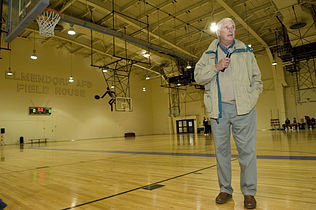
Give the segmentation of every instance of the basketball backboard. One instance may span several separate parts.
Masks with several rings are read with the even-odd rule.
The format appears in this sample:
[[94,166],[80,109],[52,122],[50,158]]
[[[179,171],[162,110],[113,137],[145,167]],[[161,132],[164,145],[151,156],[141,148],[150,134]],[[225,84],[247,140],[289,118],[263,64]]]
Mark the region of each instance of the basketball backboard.
[[29,26],[29,25],[49,4],[49,0],[9,0],[8,3],[8,19],[6,25],[6,29],[7,33],[5,39],[6,42],[10,42],[18,36],[25,28]]
[[127,97],[116,97],[115,100],[115,111],[128,112],[132,112],[133,110],[132,103],[132,99]]

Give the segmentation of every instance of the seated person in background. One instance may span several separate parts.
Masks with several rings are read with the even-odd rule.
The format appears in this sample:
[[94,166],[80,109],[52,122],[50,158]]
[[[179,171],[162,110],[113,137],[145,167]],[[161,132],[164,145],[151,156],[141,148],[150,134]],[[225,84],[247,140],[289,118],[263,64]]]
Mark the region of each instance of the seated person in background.
[[310,128],[311,122],[310,117],[309,116],[305,116],[305,120],[307,125],[307,128]]
[[295,127],[296,131],[297,130],[297,126],[298,124],[296,118],[294,116],[293,121],[293,122],[292,126]]
[[311,127],[314,128],[316,121],[315,123],[315,118],[313,116],[311,119]]
[[300,126],[300,129],[305,129],[305,123],[304,118],[302,118],[301,117],[300,122],[298,125]]
[[301,129],[305,129],[305,125],[304,118],[301,118],[299,124],[299,128]]
[[203,121],[204,129],[204,135],[208,135],[208,121],[205,116]]
[[285,121],[285,128],[286,128],[290,127],[291,129],[291,124],[289,119],[287,118]]

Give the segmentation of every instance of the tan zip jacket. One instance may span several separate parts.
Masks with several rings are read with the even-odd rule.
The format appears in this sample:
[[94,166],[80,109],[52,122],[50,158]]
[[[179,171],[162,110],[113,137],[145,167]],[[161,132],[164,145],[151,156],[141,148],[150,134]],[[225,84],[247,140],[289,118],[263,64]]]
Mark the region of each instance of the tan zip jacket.
[[[262,92],[263,85],[261,79],[261,74],[252,49],[239,40],[235,40],[235,49],[230,58],[231,58],[230,64],[232,69],[232,75],[234,92],[236,101],[237,113],[239,115],[243,115],[249,113],[255,106],[257,102],[259,94]],[[205,86],[204,101],[208,115],[212,118],[218,119],[221,115],[220,111],[221,109],[221,101],[219,101],[219,85],[217,82],[217,72],[215,66],[217,63],[217,52],[219,40],[215,39],[210,45],[207,51],[205,51],[198,62],[195,67],[194,74],[195,81],[199,84]]]

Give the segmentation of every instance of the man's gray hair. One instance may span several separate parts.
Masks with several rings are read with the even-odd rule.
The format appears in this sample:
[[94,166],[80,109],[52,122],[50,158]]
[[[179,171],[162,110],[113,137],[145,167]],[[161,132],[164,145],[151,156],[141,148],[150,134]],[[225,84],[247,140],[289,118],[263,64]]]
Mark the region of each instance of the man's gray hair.
[[217,24],[217,29],[216,33],[219,38],[219,31],[220,31],[222,27],[222,23],[225,21],[231,21],[235,27],[236,29],[236,26],[234,22],[231,18],[224,18],[220,20]]

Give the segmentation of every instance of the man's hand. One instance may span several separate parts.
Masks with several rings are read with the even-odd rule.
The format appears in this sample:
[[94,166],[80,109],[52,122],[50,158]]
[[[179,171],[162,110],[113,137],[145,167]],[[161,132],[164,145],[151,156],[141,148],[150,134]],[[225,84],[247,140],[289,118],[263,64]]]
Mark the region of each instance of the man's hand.
[[228,67],[230,62],[230,58],[226,57],[222,59],[216,64],[216,69],[218,72],[222,70],[223,70],[223,69]]

